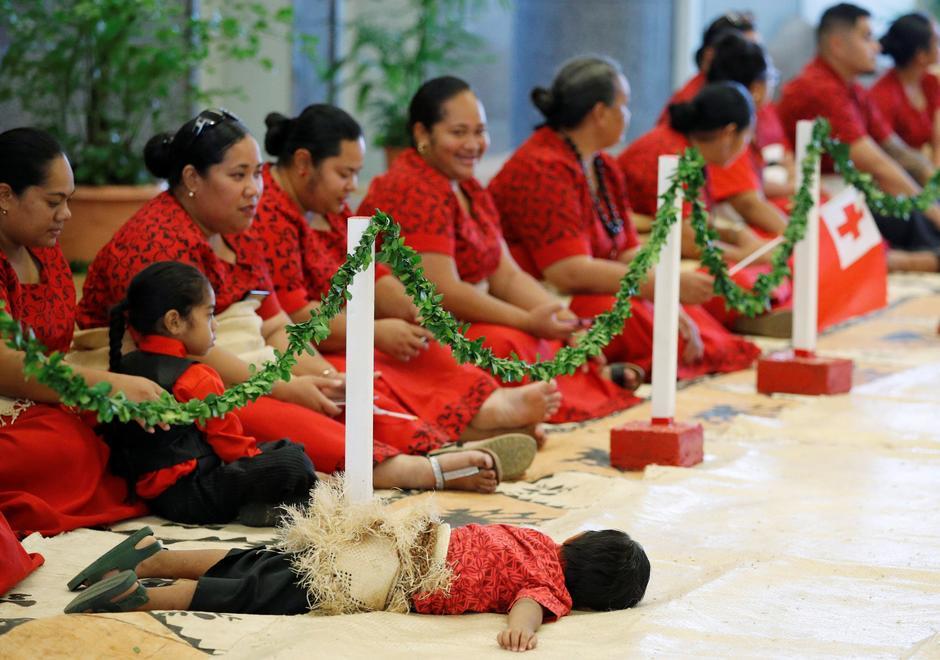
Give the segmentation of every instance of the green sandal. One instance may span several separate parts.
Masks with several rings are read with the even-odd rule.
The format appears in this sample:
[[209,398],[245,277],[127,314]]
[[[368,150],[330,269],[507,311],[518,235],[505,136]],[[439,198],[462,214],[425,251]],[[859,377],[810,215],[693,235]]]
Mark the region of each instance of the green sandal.
[[70,591],[77,591],[82,585],[89,586],[100,581],[108,572],[116,570],[121,571],[128,569],[133,569],[141,562],[162,549],[162,543],[158,540],[154,543],[140,549],[135,548],[137,543],[148,536],[154,535],[151,527],[144,527],[129,536],[84,569],[69,581],[67,586]]
[[483,451],[490,454],[493,458],[498,480],[510,480],[519,478],[532,463],[537,452],[537,442],[529,435],[521,433],[509,433],[488,438],[483,440],[455,443],[429,452],[429,457],[433,457],[443,454],[472,450]]
[[[90,612],[125,612],[134,610],[149,601],[145,588],[137,582],[137,575],[129,569],[104,579],[90,586],[77,596],[65,607],[64,612],[68,614]],[[113,600],[136,584],[137,588],[129,594],[118,600]]]

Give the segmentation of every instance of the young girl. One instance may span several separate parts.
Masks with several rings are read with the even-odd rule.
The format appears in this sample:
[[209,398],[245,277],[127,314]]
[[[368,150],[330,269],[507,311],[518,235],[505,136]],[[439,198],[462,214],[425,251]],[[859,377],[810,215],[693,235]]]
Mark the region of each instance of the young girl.
[[[319,483],[309,509],[291,509],[275,549],[159,551],[160,545],[146,528],[120,543],[96,562],[105,578],[78,595],[64,610],[68,613],[95,611],[176,610],[288,615],[306,613],[335,614],[377,610],[431,614],[458,614],[470,612],[508,613],[507,626],[496,636],[500,647],[520,651],[535,648],[538,626],[568,614],[572,608],[608,611],[633,607],[643,598],[650,575],[650,563],[642,547],[621,530],[585,531],[558,544],[537,530],[507,525],[470,525],[453,529],[439,522],[426,506],[390,510],[379,502],[351,504],[342,498],[342,484]],[[173,585],[144,589],[137,579],[147,577],[177,579]]]
[[[304,501],[316,479],[313,466],[300,444],[285,440],[260,444],[243,433],[241,422],[233,413],[198,424],[178,426],[148,434],[135,423],[112,423],[106,427],[105,436],[112,448],[112,471],[126,478],[138,496],[147,500],[154,513],[179,522],[198,524],[229,522],[234,519],[249,525],[273,525],[277,504]],[[110,337],[110,370],[151,378],[181,402],[224,392],[222,380],[213,368],[185,357],[205,355],[213,345],[216,327],[214,291],[205,276],[195,267],[177,262],[157,262],[133,277],[125,298],[111,310]],[[122,356],[121,346],[126,324],[130,326],[139,350]]]

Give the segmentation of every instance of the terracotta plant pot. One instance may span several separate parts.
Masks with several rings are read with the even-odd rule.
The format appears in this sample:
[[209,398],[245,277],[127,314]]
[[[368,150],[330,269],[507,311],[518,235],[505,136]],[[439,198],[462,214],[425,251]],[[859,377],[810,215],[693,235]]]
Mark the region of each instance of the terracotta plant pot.
[[119,228],[147,201],[163,190],[163,185],[143,185],[139,186],[77,186],[69,205],[73,216],[65,225],[58,239],[68,262],[91,263],[99,249],[105,245]]

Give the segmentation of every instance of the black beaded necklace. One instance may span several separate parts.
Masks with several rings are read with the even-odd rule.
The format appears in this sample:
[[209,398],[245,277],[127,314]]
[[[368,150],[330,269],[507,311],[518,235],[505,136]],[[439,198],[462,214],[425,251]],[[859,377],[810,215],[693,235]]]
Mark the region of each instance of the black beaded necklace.
[[597,183],[597,191],[590,190],[588,174],[580,153],[577,147],[567,134],[560,132],[558,133],[574,154],[581,168],[590,191],[595,212],[600,219],[609,237],[615,237],[623,231],[624,221],[620,216],[607,191],[605,182],[604,171],[605,166],[600,155],[595,156],[593,160],[594,171]]

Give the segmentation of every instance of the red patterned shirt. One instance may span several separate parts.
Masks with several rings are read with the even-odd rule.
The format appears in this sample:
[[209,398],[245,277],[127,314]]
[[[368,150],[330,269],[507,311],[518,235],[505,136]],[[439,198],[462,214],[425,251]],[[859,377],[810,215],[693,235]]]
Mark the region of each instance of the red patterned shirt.
[[[250,231],[264,247],[268,265],[281,305],[289,315],[321,297],[328,289],[329,281],[346,259],[347,229],[347,218],[353,215],[347,206],[338,213],[324,216],[329,227],[321,230],[313,226],[302,210],[281,187],[271,175],[271,164],[265,164],[263,171],[264,190],[255,220]],[[389,268],[382,264],[376,264],[375,279],[391,274]]]
[[32,284],[21,283],[13,267],[4,253],[0,250],[0,298],[4,303],[6,312],[32,329],[38,340],[42,342],[49,352],[54,351],[67,352],[70,345],[74,328],[75,308],[75,292],[71,271],[60,249],[58,245],[54,247],[27,248],[38,264],[40,272],[39,282]]
[[921,88],[927,104],[923,109],[914,108],[897,75],[896,69],[892,68],[881,77],[869,91],[872,101],[876,104],[884,118],[897,134],[911,147],[919,148],[926,144],[931,144],[933,136],[934,118],[940,105],[940,81],[935,75],[928,73],[921,78]]
[[560,618],[571,611],[572,601],[566,587],[559,546],[548,536],[535,530],[509,525],[473,525],[452,529],[446,560],[454,571],[454,579],[447,594],[440,592],[421,595],[413,599],[414,611],[426,614],[459,614],[467,612],[496,613],[507,613],[519,599],[529,598],[541,604],[550,619]]
[[[871,136],[875,142],[881,143],[893,133],[891,127],[886,121],[866,90],[860,84],[847,82],[828,64],[820,56],[808,63],[800,74],[785,85],[777,109],[786,134],[791,143],[795,143],[796,124],[798,120],[812,120],[819,116],[825,117],[832,125],[832,136],[846,144],[850,144],[866,136]],[[823,165],[824,171],[832,171],[831,159],[824,157]]]
[[459,204],[451,182],[445,175],[426,163],[416,150],[409,149],[395,159],[387,173],[372,180],[368,193],[358,208],[358,215],[371,215],[378,209],[389,214],[400,224],[406,244],[419,252],[440,253],[454,258],[461,280],[473,283],[486,279],[497,269],[502,253],[499,217],[491,196],[475,179],[460,182],[459,186],[469,201],[472,214],[465,213]]
[[170,192],[164,192],[148,202],[125,224],[99,252],[90,267],[79,306],[78,324],[84,328],[108,325],[110,308],[122,299],[133,276],[154,262],[173,260],[191,264],[204,273],[215,290],[217,311],[221,312],[253,290],[265,290],[271,292],[257,312],[265,320],[281,310],[267,267],[262,247],[247,233],[225,235],[225,241],[236,254],[236,263],[230,263],[218,257],[213,251],[205,235]]
[[624,222],[623,230],[612,237],[606,230],[594,205],[588,181],[574,153],[561,137],[551,128],[541,127],[509,159],[489,186],[501,216],[503,232],[519,265],[537,278],[543,270],[557,261],[571,256],[586,255],[606,259],[615,258],[622,252],[638,245],[637,233],[630,220],[625,183],[614,158],[602,152],[604,184],[610,200]]

